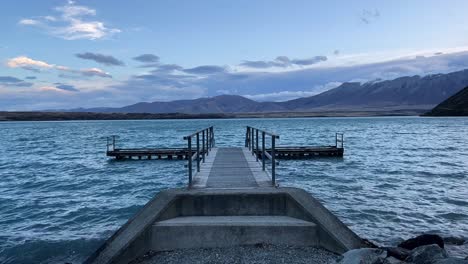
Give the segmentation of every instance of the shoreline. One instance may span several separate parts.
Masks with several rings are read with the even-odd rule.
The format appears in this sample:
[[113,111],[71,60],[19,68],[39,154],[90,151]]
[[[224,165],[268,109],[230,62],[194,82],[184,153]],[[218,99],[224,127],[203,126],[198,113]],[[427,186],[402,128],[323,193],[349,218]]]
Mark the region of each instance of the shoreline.
[[360,110],[346,111],[327,111],[305,112],[276,112],[254,113],[224,113],[202,114],[170,113],[150,114],[152,113],[107,113],[85,112],[14,112],[0,111],[0,122],[23,121],[81,121],[104,120],[156,120],[179,119],[224,119],[259,118],[297,118],[320,117],[378,117],[401,116],[420,116],[427,110],[410,110],[369,111]]

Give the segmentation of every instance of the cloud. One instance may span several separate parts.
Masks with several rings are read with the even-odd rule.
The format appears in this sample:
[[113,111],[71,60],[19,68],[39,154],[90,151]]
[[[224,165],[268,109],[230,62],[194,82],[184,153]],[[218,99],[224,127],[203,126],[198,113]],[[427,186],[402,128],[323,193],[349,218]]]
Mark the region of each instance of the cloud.
[[49,69],[54,67],[54,65],[49,64],[43,61],[35,60],[32,59],[25,56],[21,56],[7,60],[7,66],[11,68],[23,68],[27,69],[34,68],[45,68]]
[[72,85],[70,85],[59,83],[55,83],[55,88],[66,91],[73,92],[78,92],[79,90]]
[[87,69],[84,69],[80,70],[81,74],[85,76],[91,77],[95,76],[107,78],[112,78],[112,76],[108,73],[107,73],[100,69],[96,68],[91,68]]
[[380,17],[380,13],[378,9],[372,10],[364,9],[360,15],[359,18],[361,22],[365,24],[369,24],[375,21]]
[[0,85],[10,86],[19,87],[29,87],[33,85],[32,83],[28,82],[26,82],[18,78],[10,76],[0,76]]
[[26,77],[25,78],[25,79],[32,80],[37,79],[37,77],[33,76],[28,76]]
[[58,12],[58,17],[49,15],[40,17],[35,19],[29,18],[20,20],[18,23],[24,26],[33,26],[44,30],[49,34],[68,40],[86,39],[91,40],[102,39],[113,35],[122,31],[120,29],[107,27],[102,21],[92,20],[92,17],[96,17],[96,10],[88,7],[75,5],[74,1],[69,1],[66,5],[57,7],[56,6],[55,11]]
[[278,67],[282,68],[294,66],[307,66],[315,64],[327,60],[327,56],[316,56],[311,58],[301,59],[295,59],[291,60],[286,56],[278,56],[275,60],[271,61],[245,61],[238,65],[250,68],[266,69],[267,68]]
[[200,66],[188,69],[186,69],[182,70],[186,73],[193,74],[207,75],[225,72],[226,71],[225,67],[218,66],[212,65],[203,65],[205,66]]
[[318,63],[319,62],[328,60],[326,56],[314,56],[316,57],[305,59],[296,59],[291,61],[291,63],[297,65],[306,66]]
[[126,65],[121,61],[112,56],[108,55],[105,55],[97,53],[85,52],[87,53],[81,53],[75,54],[76,57],[87,60],[91,60],[104,65],[111,66],[121,66]]
[[18,24],[23,25],[37,25],[41,23],[40,21],[32,19],[21,19],[18,23]]
[[153,54],[143,54],[133,58],[134,60],[145,63],[155,63],[159,62],[160,57]]
[[38,73],[42,70],[49,70],[54,69],[63,73],[58,76],[61,77],[74,77],[69,74],[75,74],[87,77],[94,77],[113,78],[110,74],[98,68],[81,69],[77,70],[64,66],[52,64],[39,60],[35,60],[25,56],[17,57],[7,60],[7,66],[11,68],[20,68]]

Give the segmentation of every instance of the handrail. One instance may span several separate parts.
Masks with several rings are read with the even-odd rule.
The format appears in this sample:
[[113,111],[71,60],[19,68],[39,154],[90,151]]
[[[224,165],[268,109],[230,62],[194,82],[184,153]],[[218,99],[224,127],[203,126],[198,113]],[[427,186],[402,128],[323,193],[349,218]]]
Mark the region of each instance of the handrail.
[[[198,131],[187,136],[184,136],[183,139],[187,141],[188,147],[186,156],[188,161],[188,165],[189,187],[191,187],[193,182],[193,165],[192,167],[193,160],[196,160],[196,171],[200,173],[200,162],[205,162],[205,155],[208,156],[210,151],[214,147],[215,143],[214,138],[214,132],[213,125],[209,127]],[[192,150],[192,142],[194,139],[196,147],[195,151]]]
[[344,134],[342,133],[336,133],[335,138],[335,147],[338,148],[344,148]]
[[[259,151],[261,150],[261,156],[262,170],[266,172],[266,159],[271,160],[271,171],[272,185],[276,187],[276,164],[277,166],[275,150],[276,143],[276,139],[279,139],[279,135],[259,129],[253,127],[247,126],[246,128],[246,132],[245,147],[248,147],[251,151],[253,155],[255,155],[257,161],[259,161]],[[266,135],[271,136],[271,148],[270,153],[268,153],[265,146],[266,144]],[[261,149],[259,147],[259,134],[261,134]]]
[[114,135],[110,136],[109,136],[106,138],[107,142],[107,152],[112,151],[116,150],[115,149],[116,136]]

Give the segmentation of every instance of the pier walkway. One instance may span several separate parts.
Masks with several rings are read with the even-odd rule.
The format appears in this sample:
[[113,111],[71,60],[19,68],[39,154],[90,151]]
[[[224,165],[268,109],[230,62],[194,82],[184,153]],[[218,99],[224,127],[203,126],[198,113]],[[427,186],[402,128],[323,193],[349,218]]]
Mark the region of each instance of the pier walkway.
[[226,147],[228,148],[213,148],[209,155],[202,166],[199,173],[194,176],[194,182],[192,187],[197,188],[243,188],[266,187],[272,187],[271,178],[267,172],[262,170],[261,163],[257,162],[254,156],[245,148]]
[[[213,126],[184,137],[188,146],[177,154],[187,160],[188,187],[161,191],[87,259],[84,264],[121,264],[134,263],[150,253],[192,248],[204,248],[265,245],[282,245],[305,248],[318,247],[340,254],[349,250],[364,247],[364,241],[329,211],[317,200],[304,190],[296,188],[280,187],[276,184],[276,157],[282,157],[277,153],[276,142],[280,135],[251,127],[247,127],[244,147],[215,147]],[[110,151],[115,151],[117,159],[121,149],[116,149],[113,138]],[[151,152],[148,159],[155,155],[165,155]],[[295,156],[300,154],[290,152],[285,154]],[[137,158],[145,154],[136,153]],[[130,158],[132,153],[126,153]],[[168,159],[171,154],[167,151]]]

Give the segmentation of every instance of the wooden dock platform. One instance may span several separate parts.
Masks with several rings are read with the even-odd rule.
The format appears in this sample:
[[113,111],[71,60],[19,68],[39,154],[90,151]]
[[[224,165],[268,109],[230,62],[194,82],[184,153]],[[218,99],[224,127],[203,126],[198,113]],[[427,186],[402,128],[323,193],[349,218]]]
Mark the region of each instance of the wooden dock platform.
[[[168,159],[187,160],[196,154],[196,144],[198,144],[198,149],[199,155],[204,156],[208,155],[209,151],[214,147],[214,133],[213,126],[204,130],[199,131],[198,136],[198,141],[193,137],[194,144],[191,149],[187,148],[120,148],[116,147],[116,136],[107,137],[107,156],[116,158],[117,160],[130,159]],[[263,146],[265,150],[266,155],[270,156],[274,154],[276,159],[307,159],[319,157],[343,157],[344,153],[344,141],[342,133],[336,133],[335,138],[335,146],[275,146],[273,152],[271,146]],[[245,146],[261,159],[263,152],[260,145],[262,140],[262,132],[259,133],[255,128],[247,127],[245,141]]]

